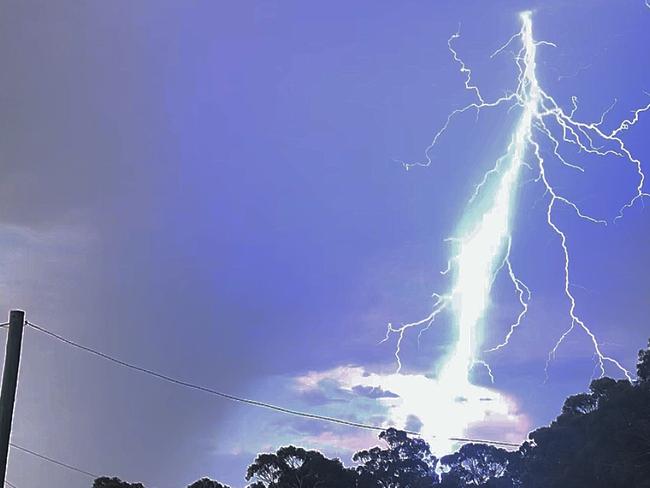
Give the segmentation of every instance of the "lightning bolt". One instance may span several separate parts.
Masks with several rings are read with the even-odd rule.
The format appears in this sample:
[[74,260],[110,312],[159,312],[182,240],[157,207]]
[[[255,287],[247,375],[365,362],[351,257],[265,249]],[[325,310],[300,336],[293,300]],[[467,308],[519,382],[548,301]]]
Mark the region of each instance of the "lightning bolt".
[[[645,176],[641,163],[626,146],[620,135],[637,123],[642,113],[650,110],[650,103],[633,111],[631,116],[609,132],[602,125],[617,100],[594,122],[585,122],[577,119],[578,97],[571,97],[571,110],[567,112],[541,88],[536,75],[536,53],[539,46],[557,47],[552,42],[534,40],[531,12],[522,12],[520,16],[522,28],[490,56],[498,56],[516,42],[521,42],[518,51],[513,53],[518,72],[516,89],[494,100],[487,100],[472,80],[472,71],[460,57],[453,42],[460,37],[460,28],[448,40],[449,50],[465,78],[464,88],[474,95],[474,101],[451,112],[426,149],[424,161],[403,164],[406,169],[431,165],[433,149],[457,116],[469,111],[476,111],[477,118],[481,110],[502,106],[521,112],[506,151],[484,175],[471,196],[460,236],[448,239],[453,244],[453,253],[443,274],[453,276],[451,290],[443,294],[434,293],[432,311],[424,318],[398,326],[389,323],[383,342],[397,335],[395,353],[398,373],[402,367],[400,352],[403,339],[410,329],[419,329],[418,342],[423,332],[431,327],[442,312],[451,312],[456,328],[457,338],[451,353],[444,361],[439,379],[468,385],[470,369],[477,364],[486,367],[490,378],[495,379],[488,363],[478,357],[479,329],[486,313],[492,286],[498,274],[505,270],[517,296],[521,309],[502,342],[484,352],[494,352],[506,347],[525,318],[532,292],[516,274],[510,259],[512,244],[510,224],[514,211],[520,176],[524,167],[537,173],[532,180],[543,187],[546,201],[546,223],[557,237],[563,257],[563,290],[568,306],[568,325],[549,353],[545,369],[548,378],[548,366],[566,337],[577,328],[585,334],[594,351],[595,365],[603,377],[607,363],[631,380],[631,375],[620,362],[604,353],[596,336],[579,314],[576,300],[571,290],[571,258],[567,234],[554,218],[556,209],[561,206],[569,209],[578,218],[593,224],[607,225],[607,221],[587,214],[555,186],[547,171],[548,162],[543,156],[539,139],[551,144],[553,160],[577,172],[584,172],[584,168],[563,156],[563,147],[573,145],[581,152],[595,157],[614,156],[633,165],[638,176],[637,186],[614,220],[618,219],[639,200],[650,195],[644,191]],[[528,155],[533,164],[524,159]]]

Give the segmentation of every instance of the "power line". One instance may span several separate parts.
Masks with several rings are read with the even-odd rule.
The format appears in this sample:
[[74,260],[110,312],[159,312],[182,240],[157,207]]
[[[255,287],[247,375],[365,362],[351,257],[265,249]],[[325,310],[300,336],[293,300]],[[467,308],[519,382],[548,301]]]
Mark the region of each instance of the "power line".
[[13,443],[9,443],[11,447],[41,459],[60,466],[95,479],[101,477],[98,475],[90,472],[66,463],[57,460],[45,455],[26,448]]
[[5,485],[9,486],[11,488],[18,488],[15,485],[10,482],[6,480],[4,481]]
[[[91,478],[96,479],[101,478],[102,476],[85,470],[76,466],[63,462],[43,454],[13,443],[10,443],[10,446],[23,452],[27,453],[40,459],[54,464],[67,469]],[[5,484],[6,484],[12,488],[18,488],[12,484],[5,480]]]
[[[240,397],[207,387],[182,380],[142,367],[121,360],[102,352],[76,342],[50,331],[39,325],[26,321],[26,325],[59,341],[126,368],[155,377],[159,379],[176,385],[203,392],[229,400],[294,416],[333,423],[367,430],[384,431],[387,427],[379,426],[291,409],[265,402]],[[459,442],[472,442],[513,447],[518,447],[519,444],[503,441],[497,441],[459,437],[449,437],[448,440]],[[408,434],[421,437],[419,432],[404,430]]]

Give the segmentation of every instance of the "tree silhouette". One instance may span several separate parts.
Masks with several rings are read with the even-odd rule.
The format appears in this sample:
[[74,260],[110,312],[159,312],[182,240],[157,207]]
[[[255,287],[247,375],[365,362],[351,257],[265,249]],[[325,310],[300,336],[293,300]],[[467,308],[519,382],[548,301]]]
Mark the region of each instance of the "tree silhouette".
[[145,488],[141,483],[129,483],[122,480],[116,477],[108,478],[110,477],[101,477],[94,480],[93,488]]
[[640,350],[638,354],[637,371],[638,382],[646,382],[650,381],[650,339],[648,342],[648,347],[644,350]]
[[327,458],[317,451],[310,451],[293,446],[279,448],[275,454],[260,454],[248,468],[246,476],[247,481],[253,481],[249,487],[254,488],[297,488],[338,487],[343,488],[355,486],[355,472],[344,467],[340,460]]
[[357,468],[358,480],[358,487],[363,488],[377,487],[388,488],[408,487],[413,488],[425,488],[433,486],[437,483],[438,477],[435,471],[437,461],[436,457],[431,454],[429,446],[422,438],[410,438],[405,432],[391,428],[379,434],[379,438],[387,443],[388,447],[384,449],[377,447],[357,452],[353,457],[353,461],[361,463]]
[[220,482],[206,478],[201,478],[190,485],[186,488],[230,488],[229,486],[221,484]]
[[556,488],[579,487],[602,488],[650,488],[650,382],[646,376],[650,363],[650,348],[640,352],[637,367],[639,378],[634,384],[626,380],[616,380],[606,377],[593,381],[590,386],[590,392],[569,397],[565,402],[562,412],[550,426],[538,429],[529,435],[531,441],[522,446],[522,479],[524,488]]
[[443,467],[442,486],[446,487],[481,486],[487,486],[491,480],[500,480],[500,486],[513,486],[512,480],[508,470],[511,461],[516,455],[505,450],[488,445],[471,443],[462,446],[460,450],[453,454],[445,456],[440,460]]

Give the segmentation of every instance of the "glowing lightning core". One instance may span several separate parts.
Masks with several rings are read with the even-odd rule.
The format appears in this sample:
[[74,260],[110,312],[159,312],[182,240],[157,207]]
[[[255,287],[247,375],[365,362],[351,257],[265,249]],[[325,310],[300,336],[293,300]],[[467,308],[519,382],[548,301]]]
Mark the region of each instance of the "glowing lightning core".
[[[560,205],[568,207],[580,218],[590,222],[606,225],[606,221],[587,215],[572,201],[561,194],[550,181],[540,146],[532,134],[539,134],[550,142],[555,159],[573,170],[584,171],[582,167],[567,161],[561,152],[563,143],[575,145],[581,151],[591,155],[620,157],[633,164],[638,175],[636,191],[620,211],[618,218],[639,199],[649,195],[642,190],[645,177],[640,163],[627,148],[619,135],[637,122],[641,113],[650,110],[650,104],[633,111],[634,115],[609,133],[600,127],[611,106],[597,122],[581,122],[576,119],[577,97],[572,97],[572,110],[568,114],[540,87],[536,75],[536,50],[539,45],[556,46],[552,43],[533,39],[531,13],[525,11],[521,16],[522,28],[492,55],[497,56],[518,38],[522,44],[514,59],[519,70],[517,87],[513,92],[493,101],[486,101],[472,81],[472,72],[454,49],[452,41],[460,36],[458,31],[448,40],[449,49],[465,77],[465,88],[476,96],[476,101],[452,112],[425,152],[425,162],[405,164],[406,168],[431,165],[430,152],[456,115],[469,111],[505,105],[512,109],[519,106],[521,113],[506,152],[475,188],[470,205],[480,198],[480,211],[469,214],[462,236],[451,239],[455,246],[455,251],[444,274],[453,273],[453,287],[447,294],[434,294],[434,307],[429,315],[417,321],[397,326],[389,323],[385,341],[393,334],[397,335],[396,357],[399,371],[401,367],[400,346],[407,330],[420,327],[420,334],[431,326],[439,314],[446,310],[452,312],[457,330],[457,340],[439,375],[439,380],[444,384],[469,385],[468,373],[475,364],[485,365],[492,380],[493,376],[487,363],[477,358],[479,328],[487,309],[491,288],[498,273],[505,268],[522,308],[502,343],[485,352],[494,351],[506,346],[527,312],[531,291],[515,274],[510,259],[511,241],[510,228],[520,173],[524,167],[534,169],[524,159],[527,153],[535,163],[537,176],[534,180],[542,185],[548,198],[547,223],[559,239],[564,259],[564,292],[569,304],[569,325],[549,354],[549,361],[568,334],[577,327],[586,334],[593,348],[600,372],[604,376],[606,363],[612,364],[630,379],[630,374],[618,361],[604,354],[596,337],[576,312],[576,301],[571,291],[570,276],[570,257],[566,234],[553,218],[555,208]],[[550,124],[560,131],[561,137],[555,136]]]

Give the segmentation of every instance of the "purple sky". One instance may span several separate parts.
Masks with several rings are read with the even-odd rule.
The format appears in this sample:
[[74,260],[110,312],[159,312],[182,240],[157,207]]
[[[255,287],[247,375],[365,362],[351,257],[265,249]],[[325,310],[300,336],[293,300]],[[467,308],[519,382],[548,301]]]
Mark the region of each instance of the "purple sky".
[[[535,35],[559,46],[540,50],[539,81],[566,108],[577,94],[582,119],[595,120],[617,98],[610,120],[619,120],[650,99],[649,10],[641,1],[589,1],[589,7],[568,1],[431,2],[167,1],[6,1],[0,9],[0,155],[3,170],[0,195],[0,302],[4,309],[23,307],[29,320],[128,361],[230,392],[310,411],[380,422],[386,412],[368,388],[345,389],[337,368],[387,375],[394,371],[393,343],[380,345],[387,322],[411,321],[429,312],[431,291],[445,289],[444,269],[450,248],[442,240],[453,232],[475,184],[505,148],[513,119],[502,112],[458,118],[434,154],[434,165],[407,172],[394,160],[417,160],[450,111],[470,100],[445,42],[462,22],[462,36],[456,44],[486,94],[493,98],[514,87],[512,61],[507,55],[491,60],[490,54],[519,29],[517,12],[532,8]],[[145,482],[150,487],[181,487],[205,474],[240,487],[245,467],[258,451],[294,441],[343,456],[373,441],[371,435],[256,410],[180,389],[115,367],[26,330],[13,441],[91,471]],[[510,348],[488,357],[497,376],[494,388],[511,398],[531,427],[546,423],[558,413],[564,396],[585,389],[593,370],[592,352],[583,334],[573,333],[559,351],[544,385],[544,361],[557,336],[568,326],[557,239],[544,224],[543,191],[533,184],[522,186],[514,223],[513,262],[533,292],[530,313]],[[650,214],[639,203],[618,223],[605,227],[588,225],[561,211],[557,217],[568,232],[578,310],[593,327],[606,351],[630,369],[648,337]],[[636,187],[634,168],[618,159],[584,159],[585,175],[554,169],[557,184],[590,212],[611,220]],[[90,480],[17,452],[11,452],[8,479],[22,488],[47,480],[54,486],[90,487]],[[413,336],[404,342],[406,374],[428,374],[449,346],[451,321],[446,317],[417,344]],[[506,281],[498,282],[486,325],[485,344],[498,343],[518,308]],[[650,167],[649,116],[623,136],[636,155]],[[323,377],[313,389],[299,389],[300,382]],[[488,435],[507,439],[507,428]],[[436,398],[423,397],[436,412]]]

